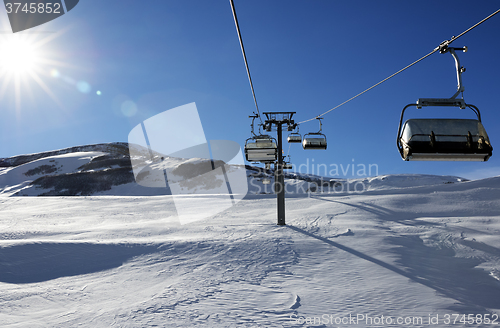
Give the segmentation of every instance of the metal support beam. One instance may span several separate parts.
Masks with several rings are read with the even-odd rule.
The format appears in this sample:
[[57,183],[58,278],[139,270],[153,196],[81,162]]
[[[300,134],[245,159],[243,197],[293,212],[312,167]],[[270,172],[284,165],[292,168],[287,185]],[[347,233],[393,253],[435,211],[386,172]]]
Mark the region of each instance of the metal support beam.
[[286,225],[285,220],[285,190],[283,168],[282,133],[282,125],[278,123],[277,128],[278,154],[278,161],[275,165],[275,192],[277,192],[277,225]]
[[462,78],[461,74],[465,71],[465,68],[460,65],[460,62],[455,50],[461,50],[465,52],[467,51],[467,47],[463,47],[465,48],[448,48],[455,61],[456,70],[457,74],[457,82],[458,84],[456,93],[450,98],[455,99],[460,93],[464,91],[464,87],[462,83]]
[[277,129],[277,148],[278,153],[277,160],[275,163],[275,177],[274,190],[277,195],[277,225],[286,225],[285,218],[285,188],[283,166],[283,141],[282,133],[284,124],[295,129],[295,124],[292,118],[295,112],[265,112],[267,119],[264,124],[271,130],[272,125],[275,125]]
[[463,88],[461,73],[465,72],[465,68],[460,65],[460,62],[458,56],[455,51],[458,50],[465,52],[469,49],[465,46],[461,48],[456,48],[448,47],[448,45],[443,45],[445,46],[440,46],[440,53],[445,54],[443,53],[449,52],[453,57],[455,61],[455,65],[457,74],[457,80],[458,84],[456,93],[449,99],[455,99],[458,95],[464,91],[464,86]]

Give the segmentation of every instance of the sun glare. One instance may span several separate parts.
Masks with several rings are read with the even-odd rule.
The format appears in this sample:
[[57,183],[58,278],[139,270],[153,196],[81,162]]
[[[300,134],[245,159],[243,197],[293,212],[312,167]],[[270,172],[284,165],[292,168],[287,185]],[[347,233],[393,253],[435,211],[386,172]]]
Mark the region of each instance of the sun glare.
[[42,91],[47,95],[62,109],[66,109],[53,92],[51,85],[56,79],[69,85],[84,94],[89,94],[92,89],[90,84],[83,80],[79,80],[66,76],[59,72],[59,67],[73,68],[77,67],[64,61],[64,53],[57,51],[57,47],[51,47],[49,43],[64,34],[67,29],[54,33],[32,33],[6,34],[0,33],[0,101],[4,103],[14,100],[16,112],[21,113],[24,103],[31,100],[31,104],[41,104],[38,100]]
[[50,89],[44,81],[43,77],[49,76],[50,69],[63,64],[49,57],[45,50],[47,50],[46,44],[60,35],[60,33],[50,35],[40,38],[40,34],[35,33],[27,34],[0,34],[0,98],[14,96],[17,111],[21,111],[21,101],[27,95],[30,99],[34,99],[33,90],[31,86],[33,81],[61,107],[62,106]]
[[13,35],[9,38],[5,38],[0,45],[0,67],[4,74],[10,74],[19,75],[27,73],[31,73],[37,68],[36,65],[39,60],[39,54],[33,42],[25,38],[21,38]]

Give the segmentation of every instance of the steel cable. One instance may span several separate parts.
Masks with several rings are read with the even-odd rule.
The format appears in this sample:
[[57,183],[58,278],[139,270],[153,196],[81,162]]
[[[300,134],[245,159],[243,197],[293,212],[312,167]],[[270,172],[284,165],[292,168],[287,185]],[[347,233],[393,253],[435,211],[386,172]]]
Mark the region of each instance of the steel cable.
[[323,116],[336,109],[358,97],[381,84],[386,81],[395,76],[414,65],[424,59],[431,55],[440,50],[444,47],[450,45],[454,41],[465,34],[500,12],[500,9],[490,15],[474,25],[457,36],[453,36],[450,40],[442,42],[441,44],[432,51],[426,55],[415,61],[409,65],[377,83],[347,100],[331,109],[313,118],[299,122],[298,124],[305,123],[316,119]]

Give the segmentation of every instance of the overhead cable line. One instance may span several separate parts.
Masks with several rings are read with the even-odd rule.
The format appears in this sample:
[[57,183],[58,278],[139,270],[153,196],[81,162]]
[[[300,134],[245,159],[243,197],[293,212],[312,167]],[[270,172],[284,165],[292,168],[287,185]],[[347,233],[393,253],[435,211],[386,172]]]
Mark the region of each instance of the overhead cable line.
[[500,12],[500,9],[490,15],[474,25],[457,36],[454,36],[449,40],[443,42],[437,47],[429,53],[400,70],[384,79],[358,94],[327,111],[315,117],[298,123],[299,124],[305,123],[316,119],[323,116],[336,109],[356,98],[374,88],[393,77],[414,65],[419,62],[438,51],[442,50],[448,46],[454,41],[470,31],[481,24],[487,20]]
[[255,93],[252,81],[248,63],[242,39],[240,30],[236,13],[234,5],[233,0],[230,0],[231,7],[238,36],[242,53],[243,55],[244,60],[249,81],[257,113],[258,116],[261,122],[262,123]]

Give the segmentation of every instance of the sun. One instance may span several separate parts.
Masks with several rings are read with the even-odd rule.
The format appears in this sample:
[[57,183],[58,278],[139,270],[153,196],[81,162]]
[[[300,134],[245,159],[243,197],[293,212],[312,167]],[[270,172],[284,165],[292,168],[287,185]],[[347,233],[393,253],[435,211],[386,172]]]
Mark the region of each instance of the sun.
[[31,86],[33,81],[37,85],[57,103],[59,107],[63,107],[62,105],[44,81],[43,76],[49,76],[48,72],[56,67],[65,64],[54,59],[54,54],[48,53],[48,49],[47,44],[62,34],[63,32],[44,35],[37,33],[0,34],[0,101],[5,96],[14,96],[17,111],[21,111],[21,101],[26,98],[26,94],[30,99],[33,99],[33,94]]
[[28,38],[15,35],[11,35],[7,38],[4,38],[0,44],[0,75],[16,75],[33,74],[37,69],[37,65],[40,60],[40,53],[36,46],[36,43],[28,39]]

